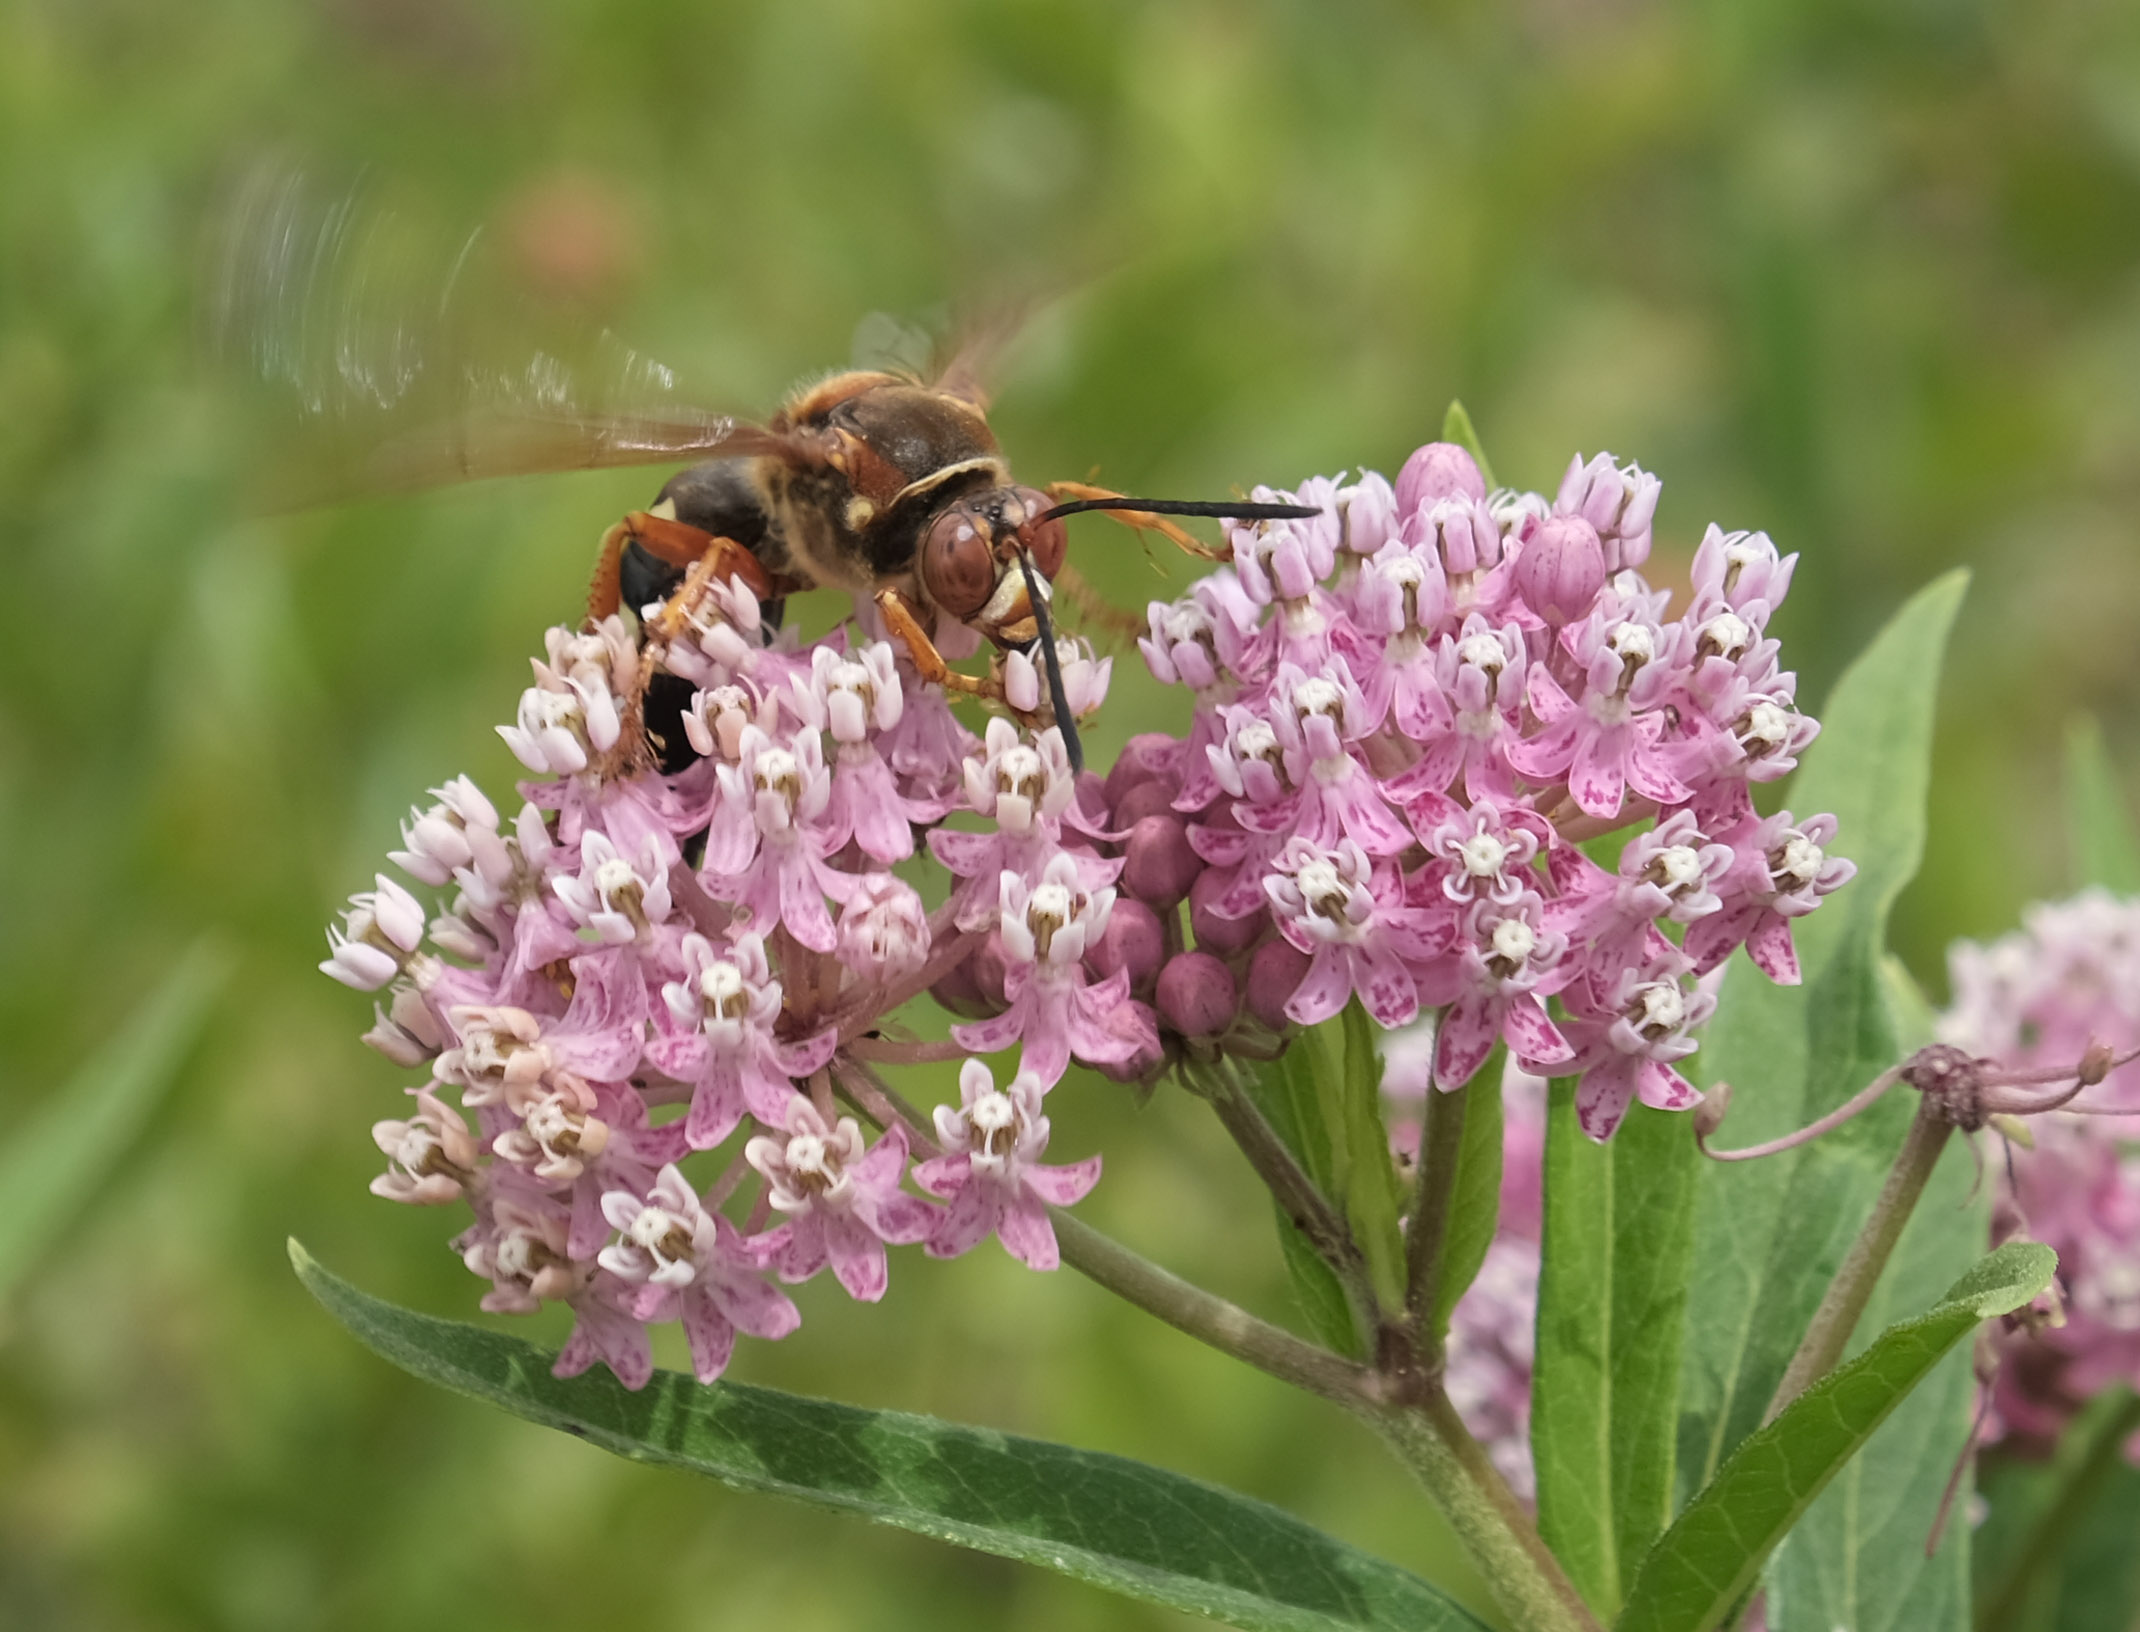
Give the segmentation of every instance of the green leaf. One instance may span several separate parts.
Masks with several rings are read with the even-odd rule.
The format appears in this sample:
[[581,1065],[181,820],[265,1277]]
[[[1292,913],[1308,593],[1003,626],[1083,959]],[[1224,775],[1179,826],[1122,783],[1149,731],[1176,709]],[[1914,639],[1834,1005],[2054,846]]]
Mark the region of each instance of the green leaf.
[[1469,1086],[1461,1090],[1465,1103],[1455,1182],[1451,1191],[1431,1334],[1437,1344],[1445,1337],[1452,1311],[1478,1274],[1497,1228],[1503,1165],[1504,1109],[1500,1091],[1506,1050],[1499,1044]]
[[1738,1447],[1645,1559],[1617,1627],[1620,1632],[1709,1632],[1753,1587],[1765,1558],[1835,1475],[1906,1396],[1981,1321],[2021,1307],[2047,1286],[2056,1266],[2056,1255],[2039,1243],[2010,1242],[1980,1262],[1924,1315],[1890,1327],[1862,1353],[1814,1384],[1777,1418]]
[[1365,1359],[1366,1349],[1352,1307],[1338,1278],[1274,1197],[1273,1206],[1282,1257],[1309,1333],[1334,1351],[1353,1359]]
[[130,1146],[158,1100],[173,1082],[230,967],[227,955],[205,942],[194,947],[158,990],[0,1152],[0,1304],[5,1302]]
[[1368,1267],[1370,1280],[1387,1309],[1401,1308],[1406,1286],[1405,1246],[1400,1224],[1403,1195],[1382,1110],[1381,1082],[1383,1063],[1377,1044],[1378,1029],[1355,997],[1334,1023],[1341,1028],[1344,1065],[1338,1084],[1337,1115],[1325,1117],[1341,1133],[1336,1191]]
[[2107,751],[2099,721],[2085,714],[2069,723],[2066,738],[2064,792],[2072,864],[2077,886],[2100,886],[2122,895],[2140,894],[2140,834],[2136,834],[2131,810]]
[[[1728,1079],[1737,1091],[1721,1143],[1745,1145],[1804,1126],[1895,1062],[1902,1047],[1882,982],[1885,928],[1893,901],[1918,868],[1924,844],[1933,716],[1942,652],[1967,579],[1956,571],[1915,595],[1841,678],[1823,713],[1824,725],[1791,789],[1788,806],[1802,818],[1830,810],[1841,820],[1834,848],[1858,862],[1858,877],[1794,930],[1804,984],[1776,987],[1739,955],[1728,966],[1718,1012],[1692,1065],[1705,1084]],[[1696,1182],[1695,1255],[1687,1311],[1678,1462],[1682,1492],[1707,1484],[1728,1450],[1756,1428],[1788,1360],[1884,1178],[1913,1110],[1906,1094],[1897,1094],[1809,1146],[1757,1162],[1702,1165]]]
[[2140,1424],[2140,1398],[2121,1386],[2101,1391],[2065,1428],[2052,1458],[2042,1461],[1995,1456],[1986,1472],[1987,1519],[1976,1535],[1977,1626],[1996,1632],[2132,1632],[2134,1603],[2140,1602],[2140,1551],[2134,1548],[2134,1515],[2140,1512],[2140,1472],[2124,1460],[2123,1446]]
[[[1970,1533],[1967,1478],[1957,1494],[1958,1512],[1941,1528],[1937,1553],[1928,1558],[1925,1550],[1954,1466],[1967,1446],[1977,1391],[1966,1345],[1949,1354],[1900,1406],[1808,1511],[1777,1554],[1770,1571],[1770,1632],[1830,1632],[1839,1624],[1860,1632],[1967,1632],[1970,1622]],[[1921,1306],[1924,1288],[1948,1284],[1971,1268],[1988,1239],[1990,1198],[1970,1149],[1953,1140],[1932,1176],[1858,1325],[1863,1339]]]
[[1453,399],[1446,412],[1440,440],[1462,446],[1471,454],[1478,467],[1487,488],[1491,491],[1497,484],[1479,438],[1466,409],[1460,401]]
[[[1335,1025],[1328,1023],[1299,1033],[1277,1059],[1245,1074],[1248,1095],[1324,1196],[1337,1196],[1337,1151],[1325,1120],[1323,1083],[1335,1079],[1341,1067],[1328,1056]],[[1313,1335],[1350,1358],[1363,1358],[1368,1350],[1359,1317],[1338,1279],[1283,1208],[1274,1204],[1281,1251],[1297,1299]]]
[[1544,1223],[1531,1426],[1541,1532],[1593,1609],[1608,1618],[1619,1608],[1627,1581],[1672,1516],[1681,1342],[1692,1247],[1697,1152],[1684,1117],[1636,1105],[1609,1145],[1596,1145],[1577,1127],[1572,1080],[1551,1085],[1545,1161]]
[[875,1411],[733,1383],[704,1386],[663,1371],[636,1394],[600,1370],[567,1380],[550,1375],[551,1356],[502,1333],[406,1311],[370,1297],[324,1270],[293,1239],[289,1251],[299,1277],[326,1309],[374,1352],[424,1380],[483,1400],[629,1459],[687,1469],[735,1488],[784,1495],[988,1553],[1033,1563],[1128,1596],[1249,1628],[1288,1632],[1385,1629],[1389,1632],[1484,1632],[1480,1622],[1430,1585],[1261,1502],[1136,1461],[900,1413]]

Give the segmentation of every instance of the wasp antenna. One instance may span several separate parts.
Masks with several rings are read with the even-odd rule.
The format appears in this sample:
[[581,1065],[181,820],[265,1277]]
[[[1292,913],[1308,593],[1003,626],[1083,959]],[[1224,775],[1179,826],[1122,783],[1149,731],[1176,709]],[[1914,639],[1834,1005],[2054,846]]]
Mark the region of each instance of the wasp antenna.
[[1173,501],[1114,496],[1073,500],[1053,507],[1038,517],[1032,525],[1087,511],[1108,510],[1240,520],[1310,519],[1323,513],[1318,507],[1284,503],[1264,503],[1245,501]]
[[1038,631],[1036,641],[1040,648],[1056,723],[1062,734],[1069,762],[1074,775],[1083,771],[1082,748],[1074,717],[1069,706],[1061,671],[1059,653],[1046,602],[1028,551],[1020,547],[1018,559]]

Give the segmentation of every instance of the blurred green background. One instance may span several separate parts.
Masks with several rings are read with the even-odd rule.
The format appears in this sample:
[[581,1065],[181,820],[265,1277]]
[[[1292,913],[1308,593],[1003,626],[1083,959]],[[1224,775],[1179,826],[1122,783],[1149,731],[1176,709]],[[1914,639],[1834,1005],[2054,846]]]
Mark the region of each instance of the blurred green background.
[[[1176,1620],[1028,1570],[631,1466],[392,1374],[317,1313],[286,1269],[287,1233],[371,1290],[441,1313],[474,1306],[442,1216],[371,1200],[371,1121],[394,1112],[403,1076],[356,1044],[369,1006],[314,972],[324,922],[373,871],[422,788],[465,769],[502,794],[513,766],[488,728],[509,716],[543,625],[573,615],[599,528],[659,482],[650,472],[533,479],[263,520],[250,502],[286,450],[262,406],[199,368],[204,248],[238,178],[263,157],[389,190],[418,221],[495,224],[536,319],[594,311],[719,405],[763,412],[798,378],[842,361],[863,315],[1056,296],[1003,363],[995,422],[1020,471],[1191,496],[1401,458],[1461,395],[1505,479],[1550,488],[1570,453],[1607,447],[1665,476],[1659,553],[1687,552],[1708,520],[1765,529],[1804,558],[1780,630],[1809,702],[1907,591],[1956,561],[1978,569],[1946,690],[1932,856],[1900,912],[1903,951],[1935,987],[1949,937],[1996,932],[2065,873],[2051,786],[2062,722],[2097,710],[2121,764],[2137,759],[2140,595],[2140,10],[2078,3],[1318,4],[986,0],[647,6],[585,0],[18,0],[0,12],[0,518],[9,624],[0,669],[0,1130],[20,1124],[205,928],[222,932],[239,969],[171,1103],[10,1309],[0,1348],[0,1623],[12,1628],[1156,1627]],[[1030,1277],[991,1248],[949,1266],[902,1254],[881,1309],[812,1285],[797,1339],[746,1350],[738,1375],[1136,1453],[1257,1493],[1477,1595],[1395,1470],[1351,1424],[1178,1338],[1072,1276]],[[1108,1154],[1094,1221],[1269,1313],[1287,1307],[1265,1206],[1190,1108],[1077,1078],[1055,1100],[1058,1150]],[[1134,607],[1157,583],[1129,536],[1094,521],[1073,546],[1093,577]],[[1182,710],[1127,659],[1097,749]]]

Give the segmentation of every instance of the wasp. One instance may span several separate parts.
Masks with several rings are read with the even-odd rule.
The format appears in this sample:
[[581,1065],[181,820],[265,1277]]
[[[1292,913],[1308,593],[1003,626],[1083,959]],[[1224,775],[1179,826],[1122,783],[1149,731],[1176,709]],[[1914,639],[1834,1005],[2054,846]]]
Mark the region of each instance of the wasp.
[[482,228],[435,264],[419,251],[406,270],[373,254],[392,219],[354,194],[321,199],[304,173],[268,166],[246,184],[228,219],[209,324],[225,354],[276,387],[294,387],[301,420],[336,454],[323,489],[298,477],[278,508],[496,477],[652,463],[684,464],[644,510],[632,510],[603,535],[588,602],[595,620],[623,609],[641,617],[642,669],[628,754],[665,765],[689,750],[676,720],[691,688],[662,669],[663,649],[692,626],[713,583],[739,581],[760,599],[764,624],[776,627],[787,595],[815,586],[843,589],[872,602],[924,681],[1007,708],[999,660],[981,677],[952,669],[929,632],[964,623],[1003,653],[1024,649],[1047,676],[1047,701],[1025,723],[1060,727],[1073,764],[1081,758],[1061,675],[1051,604],[1066,580],[1067,516],[1102,509],[1200,556],[1225,559],[1164,518],[1171,515],[1261,519],[1315,515],[1301,506],[1141,500],[1071,481],[1038,488],[1016,482],[988,422],[984,361],[1007,336],[1002,325],[974,328],[939,370],[847,370],[802,387],[762,425],[691,408],[669,395],[670,371],[602,335],[584,370],[574,342],[492,357],[481,345],[493,307],[520,312],[508,288],[483,279]]
[[[985,416],[985,399],[968,372],[955,366],[934,384],[884,372],[848,371],[802,389],[764,426],[725,421],[705,437],[709,457],[671,477],[648,509],[629,512],[603,536],[589,599],[590,617],[646,608],[648,634],[670,640],[687,627],[706,584],[722,578],[741,582],[760,600],[775,625],[786,596],[809,587],[836,587],[870,599],[924,681],[1007,707],[999,666],[979,677],[951,669],[928,632],[940,617],[965,624],[1002,651],[1035,654],[1049,683],[1048,708],[1027,723],[1061,728],[1073,767],[1082,765],[1075,719],[1066,701],[1050,607],[1067,558],[1066,517],[1084,510],[1108,510],[1203,557],[1217,554],[1163,518],[1196,514],[1246,520],[1313,517],[1318,511],[1298,505],[1136,499],[1080,483],[1058,482],[1043,490],[1015,482]],[[659,756],[677,753],[681,736],[651,724]]]

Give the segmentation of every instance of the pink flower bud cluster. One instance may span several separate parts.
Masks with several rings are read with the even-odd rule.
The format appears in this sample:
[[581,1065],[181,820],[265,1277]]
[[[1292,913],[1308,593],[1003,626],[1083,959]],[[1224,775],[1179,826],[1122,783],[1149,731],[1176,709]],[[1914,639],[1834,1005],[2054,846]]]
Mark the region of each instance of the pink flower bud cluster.
[[[2140,1388],[2140,1082],[2137,1064],[2120,1067],[2086,1093],[2089,1104],[2134,1112],[2133,1117],[2045,1113],[2027,1123],[2033,1148],[2011,1147],[2009,1163],[1995,1164],[2001,1183],[1995,1229],[2001,1235],[2024,1234],[2050,1245],[2059,1254],[2059,1296],[2021,1320],[2009,1321],[1992,1341],[1996,1363],[1984,1438],[2025,1454],[2048,1454],[2068,1420],[2094,1395],[2117,1383]],[[1940,1021],[1943,1039],[2017,1069],[2071,1067],[2094,1042],[2121,1054],[2140,1044],[2140,903],[2091,889],[2065,902],[2035,904],[2024,913],[2024,928],[1987,945],[1959,942],[1948,954],[1954,1004]],[[2140,1462],[2140,1440],[2128,1448]]]
[[[653,659],[624,619],[551,632],[505,741],[532,775],[510,820],[464,777],[411,815],[392,861],[438,904],[383,875],[331,932],[327,974],[383,996],[368,1041],[401,1066],[428,1071],[406,1114],[373,1130],[389,1164],[374,1192],[417,1205],[468,1204],[475,1219],[454,1244],[497,1312],[567,1304],[577,1321],[556,1368],[568,1376],[600,1360],[635,1389],[651,1376],[650,1327],[679,1323],[701,1380],[723,1372],[739,1333],[776,1340],[801,1319],[782,1287],[828,1270],[853,1298],[881,1299],[894,1243],[952,1257],[991,1235],[1036,1270],[1059,1261],[1047,1207],[1078,1201],[1099,1178],[1099,1158],[1052,1167],[1044,1102],[1074,1057],[1117,1069],[1158,1058],[1157,1031],[1111,921],[1124,858],[1102,851],[1054,728],[1035,735],[999,718],[978,741],[876,628],[872,610],[811,644],[769,634],[749,593],[722,583],[696,626],[657,653],[674,718],[659,770],[641,724]],[[839,1053],[929,983],[955,977],[987,946],[996,993],[958,1036],[969,1051],[1023,1050],[1007,1088],[978,1059],[964,1061],[958,1106],[936,1109],[932,1139],[873,1106],[886,1129],[872,1141],[834,1097]],[[1097,707],[1111,666],[1065,641],[1063,677],[1073,708]],[[925,847],[956,877],[949,901],[933,913],[898,871]],[[1041,683],[1029,657],[1013,655],[1003,675],[1013,706],[1038,707]],[[974,818],[976,831],[943,825],[954,810]]]
[[[1834,818],[1757,814],[1749,785],[1786,776],[1816,732],[1766,630],[1796,565],[1763,535],[1709,531],[1693,560],[1693,603],[1675,620],[1637,570],[1649,555],[1657,479],[1605,456],[1573,462],[1556,498],[1488,490],[1464,448],[1431,443],[1408,458],[1396,481],[1313,479],[1296,494],[1254,493],[1320,507],[1315,519],[1229,525],[1234,559],[1173,604],[1153,603],[1142,648],[1153,673],[1196,694],[1188,739],[1146,738],[1108,781],[1109,820],[1132,835],[1121,884],[1166,918],[1186,899],[1194,951],[1169,938],[1154,995],[1167,1030],[1194,1046],[1270,1051],[1272,1033],[1325,1020],[1355,996],[1384,1028],[1437,1012],[1434,1084],[1448,1090],[1471,1079],[1499,1041],[1538,1075],[1579,1077],[1579,1119],[1592,1138],[1609,1138],[1633,1100],[1681,1111],[1698,1097],[1678,1070],[1715,1001],[1696,981],[1741,946],[1772,980],[1799,978],[1789,925],[1853,875],[1852,863],[1827,854]],[[1573,840],[1653,817],[1611,873],[1589,861]]]

